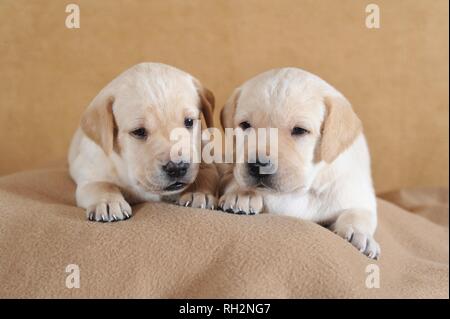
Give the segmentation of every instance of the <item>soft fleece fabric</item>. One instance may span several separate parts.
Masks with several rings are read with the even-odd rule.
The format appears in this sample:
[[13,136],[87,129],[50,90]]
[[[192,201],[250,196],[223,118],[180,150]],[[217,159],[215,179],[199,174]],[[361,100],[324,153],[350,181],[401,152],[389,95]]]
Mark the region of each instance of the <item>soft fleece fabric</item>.
[[[147,203],[135,206],[133,219],[123,222],[105,224],[86,221],[83,209],[75,207],[74,196],[75,187],[64,166],[20,173],[0,178],[0,297],[55,298],[125,297],[142,298],[397,298],[449,298],[449,286],[448,189],[406,190],[383,195],[387,200],[379,199],[379,226],[375,237],[381,245],[381,259],[375,262],[365,257],[349,244],[326,229],[312,223],[292,218],[267,215],[247,216],[180,207],[164,203]],[[64,270],[69,263],[80,267],[80,289],[68,289],[65,284],[68,274]],[[380,272],[380,288],[366,288],[368,264],[378,264]]]

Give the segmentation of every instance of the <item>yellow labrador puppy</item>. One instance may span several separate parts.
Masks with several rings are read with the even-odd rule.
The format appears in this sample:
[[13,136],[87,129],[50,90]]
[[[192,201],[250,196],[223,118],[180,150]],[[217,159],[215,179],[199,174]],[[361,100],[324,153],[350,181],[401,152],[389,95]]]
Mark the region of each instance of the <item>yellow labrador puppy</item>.
[[[265,72],[251,79],[235,90],[222,111],[221,118],[223,128],[239,128],[245,131],[260,128],[278,128],[278,154],[271,154],[264,160],[246,157],[244,163],[238,163],[224,169],[221,179],[219,207],[226,212],[252,214],[262,212],[292,216],[313,221],[326,226],[345,239],[370,258],[378,258],[380,251],[379,246],[373,236],[377,224],[376,201],[371,177],[370,160],[368,149],[360,121],[345,97],[333,87],[315,75],[296,68],[283,68]],[[262,169],[269,172],[268,165],[276,168],[266,175]]]
[[[153,63],[143,63],[132,67],[120,75],[99,92],[82,116],[80,127],[75,134],[69,152],[69,161],[70,173],[77,185],[76,198],[78,206],[85,208],[89,220],[98,221],[117,221],[129,218],[132,214],[131,204],[147,201],[169,200],[187,206],[213,209],[216,203],[215,191],[218,180],[218,174],[214,166],[194,163],[191,156],[185,156],[174,161],[170,155],[177,141],[171,139],[171,131],[176,128],[184,130],[192,136],[201,129],[200,115],[202,112],[208,127],[212,126],[212,115],[214,104],[213,95],[189,74],[168,65]],[[196,143],[188,144],[193,155],[201,152]]]

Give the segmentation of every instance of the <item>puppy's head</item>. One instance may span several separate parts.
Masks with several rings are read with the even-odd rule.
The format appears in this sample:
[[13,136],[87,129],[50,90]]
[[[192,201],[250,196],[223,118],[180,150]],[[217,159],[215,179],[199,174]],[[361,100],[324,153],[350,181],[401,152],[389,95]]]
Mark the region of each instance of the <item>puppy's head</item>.
[[[214,96],[190,75],[173,67],[161,64],[143,63],[135,66],[123,73],[104,88],[92,102],[82,117],[81,127],[85,134],[101,147],[106,154],[115,162],[119,175],[131,187],[138,191],[166,195],[182,191],[195,180],[200,166],[191,160],[198,156],[200,151],[195,138],[201,129],[201,112],[208,127],[212,125],[212,115],[214,104]],[[183,136],[191,138],[182,140],[184,150],[180,150],[180,141],[174,139],[174,129]]]
[[258,149],[247,154],[244,163],[235,164],[234,173],[237,182],[243,187],[258,187],[261,191],[288,192],[304,192],[308,190],[321,167],[334,161],[345,149],[351,145],[362,129],[361,123],[344,96],[326,82],[314,75],[296,68],[284,68],[269,71],[261,74],[243,84],[240,88],[236,89],[222,110],[221,121],[224,128],[241,128],[244,132],[264,128],[276,128],[278,132],[278,152],[261,157],[257,154],[267,154],[268,150],[267,144],[251,143],[245,146]]

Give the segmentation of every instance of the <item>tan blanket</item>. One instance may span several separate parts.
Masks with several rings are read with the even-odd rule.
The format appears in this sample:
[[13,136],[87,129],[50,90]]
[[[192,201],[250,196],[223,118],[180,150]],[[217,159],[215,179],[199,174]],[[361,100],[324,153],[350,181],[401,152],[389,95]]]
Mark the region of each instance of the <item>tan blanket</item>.
[[[103,224],[86,221],[83,210],[74,206],[74,185],[67,173],[67,169],[62,167],[20,173],[0,178],[0,297],[126,297],[175,298],[180,297],[223,298],[293,298],[388,297],[449,298],[449,262],[448,191],[441,189],[405,191],[383,195],[395,204],[379,198],[379,226],[376,236],[382,248],[381,260],[373,261],[363,256],[349,244],[326,229],[307,221],[264,214],[257,216],[244,216],[179,207],[162,203],[147,203],[134,207],[134,217],[126,222]],[[76,264],[80,272],[80,288],[66,288],[66,278],[77,273],[65,273],[68,264]],[[380,288],[369,288],[378,282]]]

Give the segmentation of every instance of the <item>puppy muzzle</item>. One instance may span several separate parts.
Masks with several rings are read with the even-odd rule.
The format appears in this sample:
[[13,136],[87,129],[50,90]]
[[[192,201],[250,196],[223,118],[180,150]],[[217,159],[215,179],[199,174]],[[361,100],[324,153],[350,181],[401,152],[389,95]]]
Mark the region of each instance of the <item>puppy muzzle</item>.
[[188,183],[185,179],[186,175],[187,175],[190,164],[186,162],[176,162],[170,161],[162,166],[162,171],[164,171],[168,180],[173,182],[163,189],[166,191],[175,191],[180,190],[186,187]]

